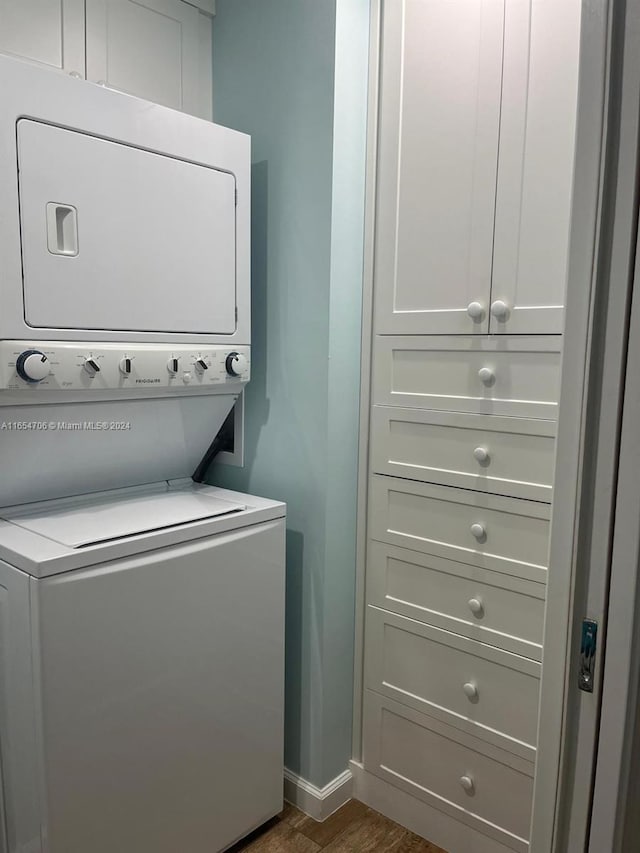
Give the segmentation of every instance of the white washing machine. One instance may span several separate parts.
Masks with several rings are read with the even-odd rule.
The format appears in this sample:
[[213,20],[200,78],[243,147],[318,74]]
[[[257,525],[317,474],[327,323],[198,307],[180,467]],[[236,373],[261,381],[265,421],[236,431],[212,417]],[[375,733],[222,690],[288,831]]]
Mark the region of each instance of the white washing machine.
[[66,853],[209,853],[224,849],[282,808],[284,505],[186,481],[32,505],[0,511],[0,583],[1,665],[4,712],[2,723],[2,766],[8,850]]
[[283,756],[284,504],[197,484],[191,478],[249,380],[251,367],[249,258],[250,140],[246,135],[110,90],[0,56],[0,770],[1,776],[0,853],[218,853],[282,809]]

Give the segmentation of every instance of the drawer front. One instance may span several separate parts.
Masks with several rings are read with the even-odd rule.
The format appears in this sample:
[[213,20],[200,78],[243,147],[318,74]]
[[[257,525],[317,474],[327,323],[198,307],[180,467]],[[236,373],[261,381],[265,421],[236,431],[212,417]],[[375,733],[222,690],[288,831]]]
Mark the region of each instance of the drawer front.
[[560,336],[502,337],[376,336],[374,343],[373,366],[373,403],[378,404],[429,409],[549,419],[556,420],[560,386]]
[[369,498],[370,510],[370,534],[373,539],[474,565],[538,582],[546,582],[549,530],[550,507],[546,504],[415,482],[375,474],[372,478]]
[[367,556],[367,603],[427,623],[535,660],[541,661],[546,585],[486,571],[461,563],[371,541]]
[[371,470],[375,473],[535,500],[550,502],[553,482],[555,421],[550,421],[456,413],[375,405],[372,410],[371,433]]
[[428,714],[531,761],[535,759],[539,692],[540,664],[496,648],[371,606],[366,611],[366,686]]
[[[520,853],[526,853],[533,793],[533,765],[520,759],[514,761],[512,756],[466,735],[459,737],[455,730],[412,709],[366,690],[364,705],[364,768],[418,798],[468,824]],[[471,781],[471,788],[466,791],[461,780],[466,779]]]

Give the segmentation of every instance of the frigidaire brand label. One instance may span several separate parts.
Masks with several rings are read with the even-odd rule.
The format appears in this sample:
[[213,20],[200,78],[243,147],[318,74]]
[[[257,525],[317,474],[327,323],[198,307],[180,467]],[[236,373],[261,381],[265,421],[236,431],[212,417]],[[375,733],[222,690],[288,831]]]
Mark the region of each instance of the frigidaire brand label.
[[160,383],[162,379],[158,378],[138,378],[134,381],[138,384]]

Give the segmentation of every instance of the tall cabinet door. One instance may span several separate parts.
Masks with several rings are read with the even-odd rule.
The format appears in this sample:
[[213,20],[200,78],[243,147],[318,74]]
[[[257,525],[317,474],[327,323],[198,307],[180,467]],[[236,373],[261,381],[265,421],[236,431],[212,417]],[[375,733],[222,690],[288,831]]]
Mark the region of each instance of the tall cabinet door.
[[26,59],[48,67],[85,77],[85,42],[84,31],[85,23],[84,0],[0,0],[0,52]]
[[177,0],[86,0],[87,48],[87,79],[186,112],[197,114],[201,112],[199,76],[199,30],[200,14],[197,8]]
[[384,334],[459,333],[487,332],[490,289],[502,71],[504,0],[385,0],[383,14],[378,169],[376,276],[376,332]]
[[506,2],[504,74],[496,211],[495,242],[490,329],[491,333],[562,333],[567,270],[577,96],[581,0],[530,0],[526,2]]

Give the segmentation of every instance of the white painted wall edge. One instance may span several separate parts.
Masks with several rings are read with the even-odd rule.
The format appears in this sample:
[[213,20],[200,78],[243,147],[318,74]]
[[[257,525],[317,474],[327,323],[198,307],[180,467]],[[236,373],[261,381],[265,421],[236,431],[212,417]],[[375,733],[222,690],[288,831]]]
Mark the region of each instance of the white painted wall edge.
[[317,787],[296,774],[285,768],[284,773],[284,799],[317,821],[323,821],[351,799],[353,783],[352,772],[348,768],[322,788]]

